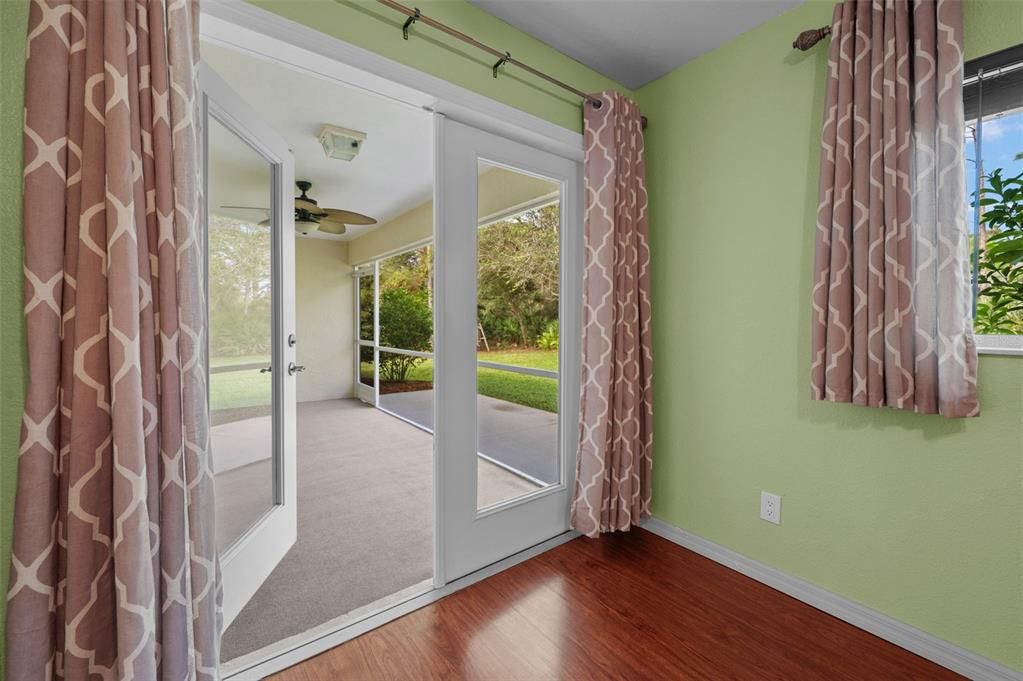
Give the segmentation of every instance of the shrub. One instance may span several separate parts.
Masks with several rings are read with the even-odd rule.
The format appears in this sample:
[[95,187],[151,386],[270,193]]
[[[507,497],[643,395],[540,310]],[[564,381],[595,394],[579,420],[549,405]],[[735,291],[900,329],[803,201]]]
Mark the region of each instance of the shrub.
[[557,350],[559,346],[559,328],[558,321],[555,320],[548,323],[544,330],[537,338],[537,347],[544,350]]
[[[379,311],[380,345],[384,346],[415,351],[430,351],[432,339],[432,313],[424,295],[412,293],[402,289],[391,289],[380,294]],[[380,351],[380,369],[381,380],[389,381],[404,382],[413,368],[422,362],[422,358],[396,354]]]
[[989,174],[979,203],[983,208],[981,221],[986,232],[986,242],[982,251],[978,276],[979,292],[974,323],[976,332],[984,334],[1023,334],[1023,173],[1007,178],[1002,176],[1002,169],[996,169]]

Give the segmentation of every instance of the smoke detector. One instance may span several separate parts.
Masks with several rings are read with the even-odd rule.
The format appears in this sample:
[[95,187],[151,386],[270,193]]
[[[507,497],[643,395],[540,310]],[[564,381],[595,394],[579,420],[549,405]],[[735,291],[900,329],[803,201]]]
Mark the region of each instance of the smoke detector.
[[318,138],[327,157],[345,161],[351,161],[357,156],[366,138],[366,133],[327,124],[323,124],[319,133]]

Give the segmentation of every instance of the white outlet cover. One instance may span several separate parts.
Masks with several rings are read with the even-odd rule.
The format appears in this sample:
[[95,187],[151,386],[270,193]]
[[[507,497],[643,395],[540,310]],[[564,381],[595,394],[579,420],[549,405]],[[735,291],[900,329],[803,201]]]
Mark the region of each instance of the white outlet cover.
[[760,518],[777,525],[780,525],[781,513],[781,497],[777,495],[762,490],[760,504]]

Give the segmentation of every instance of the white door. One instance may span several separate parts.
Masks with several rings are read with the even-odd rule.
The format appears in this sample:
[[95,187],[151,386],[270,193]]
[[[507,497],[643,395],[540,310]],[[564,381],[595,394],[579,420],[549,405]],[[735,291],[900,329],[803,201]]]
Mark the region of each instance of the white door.
[[235,617],[296,541],[296,396],[294,286],[294,170],[292,154],[285,140],[265,123],[216,73],[201,63],[199,73],[207,252],[208,347],[212,461],[216,480],[217,542],[222,564],[225,627]]
[[[437,458],[438,582],[450,581],[567,531],[575,468],[575,444],[578,426],[582,232],[580,163],[438,116],[438,147],[436,211],[436,411],[435,448]],[[486,309],[497,304],[519,309],[524,301],[536,309],[557,309],[557,351],[488,352],[485,324]],[[505,293],[489,279],[502,262],[516,262],[530,253],[529,297],[523,298],[514,290]],[[547,247],[518,250],[517,239],[536,239]],[[544,345],[550,349],[552,333],[547,332]],[[536,277],[539,267],[548,277]]]

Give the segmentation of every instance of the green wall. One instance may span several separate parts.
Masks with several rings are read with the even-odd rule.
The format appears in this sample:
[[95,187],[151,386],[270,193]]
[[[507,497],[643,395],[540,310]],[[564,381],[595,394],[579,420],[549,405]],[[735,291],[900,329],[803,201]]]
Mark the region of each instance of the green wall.
[[[11,520],[13,516],[13,496],[25,377],[25,349],[22,310],[22,269],[23,245],[21,216],[23,92],[26,29],[28,13],[28,1],[0,0],[0,246],[0,346],[3,350],[3,360],[0,364],[0,586],[5,594],[8,583]],[[0,597],[0,634],[3,630],[6,599]],[[4,644],[0,636],[0,678],[3,674]]]
[[[646,136],[650,201],[655,359],[655,424],[654,510],[655,516],[1021,671],[1023,666],[1023,357],[981,357],[979,381],[984,415],[968,422],[809,400],[810,285],[827,45],[801,55],[789,47],[799,31],[830,23],[832,3],[813,2],[793,10],[642,88],[636,95],[651,124]],[[1023,40],[1023,3],[986,1],[966,4],[966,58],[972,58]],[[782,524],[776,527],[757,518],[761,489],[783,495]]]

